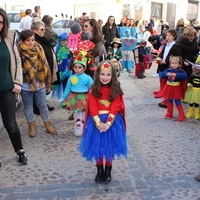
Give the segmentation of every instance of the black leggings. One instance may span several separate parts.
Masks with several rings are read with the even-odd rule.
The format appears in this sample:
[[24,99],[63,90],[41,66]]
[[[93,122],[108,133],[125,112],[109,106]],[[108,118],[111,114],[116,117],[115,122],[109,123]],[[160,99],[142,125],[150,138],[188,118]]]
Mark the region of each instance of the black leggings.
[[2,117],[3,124],[8,133],[12,144],[15,151],[16,152],[21,149],[23,149],[21,139],[20,131],[17,124],[16,119],[16,115],[15,117],[16,111],[16,106],[15,97],[15,93],[10,90],[9,91],[1,92],[0,93],[0,110]]

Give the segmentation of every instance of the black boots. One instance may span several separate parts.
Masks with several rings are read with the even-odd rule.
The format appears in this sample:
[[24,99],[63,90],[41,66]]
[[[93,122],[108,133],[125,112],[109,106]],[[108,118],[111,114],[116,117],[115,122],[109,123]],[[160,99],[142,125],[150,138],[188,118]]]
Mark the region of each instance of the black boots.
[[98,183],[102,183],[104,179],[104,172],[103,165],[97,165],[97,174],[95,178],[95,182]]
[[104,183],[106,184],[110,183],[111,179],[111,172],[112,166],[105,166],[105,170],[104,179]]
[[95,178],[95,182],[97,183],[101,183],[104,182],[106,184],[110,183],[111,179],[111,172],[112,166],[105,166],[105,171],[104,173],[103,165],[97,165],[97,174]]

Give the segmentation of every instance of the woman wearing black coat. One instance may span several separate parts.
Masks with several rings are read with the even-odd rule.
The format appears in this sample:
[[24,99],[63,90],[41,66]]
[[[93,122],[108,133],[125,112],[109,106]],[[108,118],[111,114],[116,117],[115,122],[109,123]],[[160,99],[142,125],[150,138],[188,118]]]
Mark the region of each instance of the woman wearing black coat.
[[107,21],[105,25],[103,26],[102,31],[104,36],[105,42],[106,40],[105,47],[107,52],[109,46],[111,46],[111,42],[112,42],[114,38],[120,38],[120,34],[116,24],[115,21],[115,20],[114,16],[109,16]]
[[178,47],[179,54],[182,58],[184,62],[183,63],[182,69],[185,71],[188,77],[192,74],[192,67],[187,61],[186,63],[186,59],[194,63],[196,60],[199,50],[198,46],[197,45],[197,31],[192,27],[188,27],[186,28],[185,28],[182,35],[176,42],[176,43]]
[[[45,30],[45,26],[43,22],[41,21],[33,21],[32,25],[31,26],[31,30],[35,32],[35,41],[36,41],[41,45],[44,50],[47,61],[50,67],[50,69],[52,77],[52,82],[53,82],[57,79],[56,75],[54,71],[54,69],[57,63],[56,62],[56,58],[52,44],[44,37]],[[36,114],[40,114],[37,106],[34,101],[34,106],[33,104],[34,109],[34,113]],[[54,107],[51,107],[47,105],[49,110],[50,111],[54,109]]]

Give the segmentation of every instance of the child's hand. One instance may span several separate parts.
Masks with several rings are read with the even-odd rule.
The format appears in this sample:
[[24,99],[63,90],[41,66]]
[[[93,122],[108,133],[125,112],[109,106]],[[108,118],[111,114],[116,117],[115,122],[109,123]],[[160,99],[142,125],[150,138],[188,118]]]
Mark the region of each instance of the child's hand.
[[103,123],[100,123],[99,127],[98,125],[97,128],[100,132],[100,133],[104,131],[102,131],[103,129]]
[[194,85],[190,84],[189,83],[188,88],[193,88],[193,86]]
[[108,124],[104,123],[102,123],[102,130],[101,128],[100,132],[106,132],[110,127]]
[[61,102],[65,100],[61,98],[59,101],[60,104]]

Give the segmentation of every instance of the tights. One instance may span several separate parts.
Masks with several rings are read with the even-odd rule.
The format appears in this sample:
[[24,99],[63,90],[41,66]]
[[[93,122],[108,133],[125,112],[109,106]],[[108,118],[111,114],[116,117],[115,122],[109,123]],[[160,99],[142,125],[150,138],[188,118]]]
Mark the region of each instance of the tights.
[[[100,158],[98,163],[97,161],[97,165],[103,165],[103,158]],[[106,166],[112,166],[112,161],[110,162],[106,161]]]
[[[176,106],[181,105],[181,100],[178,99],[174,99],[174,101],[176,105]],[[173,103],[173,99],[168,99],[169,104],[170,103]]]

